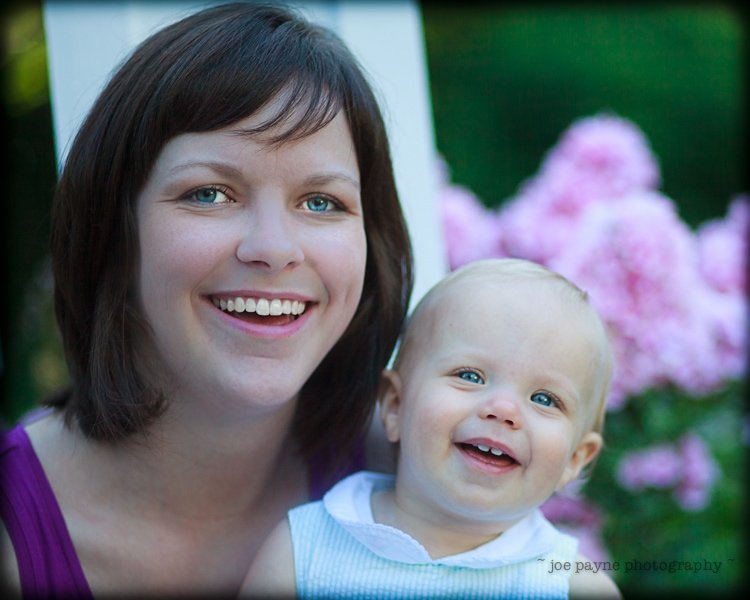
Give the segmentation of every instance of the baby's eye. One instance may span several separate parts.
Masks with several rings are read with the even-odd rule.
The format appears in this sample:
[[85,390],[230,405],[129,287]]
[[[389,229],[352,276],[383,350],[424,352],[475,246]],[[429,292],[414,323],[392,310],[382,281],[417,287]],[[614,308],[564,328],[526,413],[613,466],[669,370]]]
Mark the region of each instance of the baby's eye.
[[337,210],[341,207],[332,199],[324,195],[318,194],[308,196],[304,201],[303,205],[306,209],[312,212],[322,213]]
[[226,191],[217,187],[210,186],[197,189],[189,193],[186,197],[186,199],[191,200],[199,204],[215,205],[216,204],[224,204],[232,202]]
[[457,372],[456,376],[467,382],[479,385],[485,384],[484,378],[477,372],[472,370],[465,369]]
[[531,395],[531,401],[535,403],[539,404],[543,406],[556,406],[559,404],[556,398],[552,395],[548,393],[544,392],[536,392]]

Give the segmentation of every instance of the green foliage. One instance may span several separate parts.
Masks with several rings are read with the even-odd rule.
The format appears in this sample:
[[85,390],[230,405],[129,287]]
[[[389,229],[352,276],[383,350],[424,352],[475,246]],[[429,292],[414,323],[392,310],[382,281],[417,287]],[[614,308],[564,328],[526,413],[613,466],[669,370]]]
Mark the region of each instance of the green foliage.
[[46,53],[40,3],[16,2],[3,5],[3,16],[2,105],[8,118],[4,131],[4,188],[6,193],[1,233],[4,300],[1,318],[3,410],[2,419],[11,423],[63,381],[64,364],[53,324],[47,257],[51,200],[56,177],[51,116],[47,84]]
[[[623,565],[630,561],[721,561],[719,573],[655,569],[626,572],[624,568],[612,573],[626,597],[664,590],[696,593],[723,592],[739,588],[744,572],[744,522],[742,518],[745,445],[742,440],[746,423],[743,417],[741,382],[732,382],[721,390],[701,398],[692,398],[671,389],[653,390],[631,399],[622,410],[608,413],[605,435],[606,447],[584,492],[585,496],[603,509],[606,518],[603,529],[603,537],[612,557]],[[676,503],[670,489],[648,489],[632,492],[622,488],[615,477],[619,463],[627,453],[657,444],[676,442],[687,430],[697,433],[709,447],[722,473],[712,491],[711,502],[702,510],[688,513]]]
[[492,207],[513,196],[521,182],[535,173],[544,153],[572,121],[600,112],[613,112],[640,125],[662,163],[663,191],[679,204],[682,217],[692,226],[723,213],[730,198],[744,188],[742,21],[731,5],[716,4],[514,4],[462,5],[424,3],[423,12],[437,145],[453,170],[452,181],[465,185]]
[[6,56],[3,67],[6,73],[5,105],[11,116],[21,115],[34,108],[48,104],[48,92],[45,43],[42,31],[40,7],[27,3],[15,8],[5,22],[3,33]]

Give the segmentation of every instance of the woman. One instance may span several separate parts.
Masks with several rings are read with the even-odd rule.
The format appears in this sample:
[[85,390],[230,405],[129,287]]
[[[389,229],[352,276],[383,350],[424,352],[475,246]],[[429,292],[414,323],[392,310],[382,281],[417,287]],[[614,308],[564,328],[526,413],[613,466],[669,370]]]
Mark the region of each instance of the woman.
[[253,555],[271,527],[290,507],[320,495],[336,478],[361,464],[362,444],[380,375],[397,339],[411,292],[411,251],[395,188],[385,130],[375,98],[355,61],[337,37],[278,7],[233,3],[208,9],[167,27],[146,40],[117,72],[97,100],[71,148],[54,199],[52,242],[56,310],[72,384],[47,413],[27,420],[2,437],[2,570],[12,587],[30,595],[236,593]]

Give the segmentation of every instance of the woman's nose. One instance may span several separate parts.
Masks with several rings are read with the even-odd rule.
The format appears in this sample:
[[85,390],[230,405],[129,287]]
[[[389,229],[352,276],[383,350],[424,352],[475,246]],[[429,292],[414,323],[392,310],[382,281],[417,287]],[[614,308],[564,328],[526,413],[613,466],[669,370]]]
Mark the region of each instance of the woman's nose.
[[518,400],[512,397],[508,393],[502,392],[500,393],[495,393],[484,401],[479,408],[479,415],[481,419],[494,420],[504,423],[512,429],[516,429],[520,428],[522,424],[520,406],[519,408]]
[[241,262],[261,267],[274,272],[303,263],[304,257],[300,236],[304,233],[294,224],[294,218],[281,200],[260,200],[256,205],[248,208],[248,213],[241,239],[237,247],[236,256]]

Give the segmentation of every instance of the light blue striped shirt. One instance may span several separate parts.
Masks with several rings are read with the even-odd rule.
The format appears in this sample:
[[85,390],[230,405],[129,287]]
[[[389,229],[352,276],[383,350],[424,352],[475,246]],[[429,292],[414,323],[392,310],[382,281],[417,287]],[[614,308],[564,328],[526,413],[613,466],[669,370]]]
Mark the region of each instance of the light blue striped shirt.
[[393,476],[360,471],[340,482],[320,502],[310,503],[292,510],[289,514],[293,545],[298,598],[340,598],[370,600],[435,598],[488,599],[492,598],[539,599],[568,598],[570,570],[559,569],[550,574],[550,561],[574,563],[578,548],[577,539],[556,530],[537,510],[493,540],[475,549],[456,555],[432,559],[420,543],[404,532],[392,527],[374,522],[369,501],[372,491],[393,485]]

